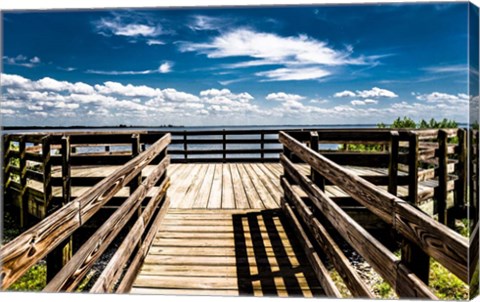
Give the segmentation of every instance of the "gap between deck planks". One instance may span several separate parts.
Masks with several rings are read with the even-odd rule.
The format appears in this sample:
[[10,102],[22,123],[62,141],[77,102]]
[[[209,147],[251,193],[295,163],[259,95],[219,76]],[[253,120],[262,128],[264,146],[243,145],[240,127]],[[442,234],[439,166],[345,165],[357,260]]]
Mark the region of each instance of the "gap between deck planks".
[[324,294],[307,259],[293,234],[289,229],[281,210],[225,209],[170,209],[159,228],[153,243],[132,287],[131,294],[209,295],[293,296],[302,297],[323,296]]

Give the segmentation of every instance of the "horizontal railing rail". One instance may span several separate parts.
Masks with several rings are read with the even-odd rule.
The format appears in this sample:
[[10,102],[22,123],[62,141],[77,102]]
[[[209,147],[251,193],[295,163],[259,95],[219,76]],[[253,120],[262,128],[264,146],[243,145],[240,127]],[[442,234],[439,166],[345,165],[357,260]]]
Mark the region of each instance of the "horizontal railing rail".
[[[108,247],[134,214],[138,212],[147,194],[155,186],[157,187],[146,206],[138,217],[124,240],[128,242],[121,245],[114,255],[115,260],[111,260],[95,287],[95,291],[111,291],[113,286],[121,275],[124,265],[132,256],[133,251],[132,246],[139,245],[142,233],[147,233],[147,239],[156,225],[150,224],[152,220],[158,221],[168,206],[166,191],[170,184],[166,172],[170,159],[166,153],[167,147],[171,141],[171,136],[166,134],[144,151],[133,150],[133,158],[103,179],[82,195],[66,203],[59,209],[17,237],[0,248],[0,258],[3,262],[0,274],[1,289],[7,289],[33,265],[62,246],[74,232],[83,226],[124,187],[128,185],[132,191],[130,195],[107,220],[82,246],[65,265],[53,274],[54,278],[47,284],[45,291],[73,290],[81,281],[89,269]],[[145,167],[155,161],[159,162],[149,176],[142,182],[139,177]],[[53,275],[49,270],[47,256],[47,275]],[[68,141],[63,136],[63,143],[68,145]],[[146,246],[142,245],[140,251],[145,250]],[[134,257],[133,261],[138,261],[138,257]],[[124,282],[124,288],[129,284]]]
[[[407,253],[400,259],[370,234],[343,210],[324,192],[325,180],[337,186],[389,225],[407,244],[411,248],[415,247],[427,255],[435,259],[463,281],[468,282],[467,252],[469,247],[467,239],[440,223],[405,201],[386,191],[379,188],[322,155],[304,144],[286,132],[280,132],[279,138],[284,147],[284,154],[280,157],[285,173],[282,183],[285,192],[283,208],[293,221],[300,221],[302,232],[313,234],[313,238],[322,246],[324,241],[329,239],[325,232],[324,223],[331,224],[335,229],[395,290],[399,296],[437,299],[428,286],[428,272],[426,278],[418,267],[423,267],[421,253],[417,252],[418,259],[409,259]],[[342,257],[341,251],[326,248],[325,252],[341,275],[353,295],[368,296],[362,284],[345,261],[341,261]],[[309,165],[313,171],[309,175],[305,175],[291,158],[298,158]],[[318,280],[326,280],[323,276]]]

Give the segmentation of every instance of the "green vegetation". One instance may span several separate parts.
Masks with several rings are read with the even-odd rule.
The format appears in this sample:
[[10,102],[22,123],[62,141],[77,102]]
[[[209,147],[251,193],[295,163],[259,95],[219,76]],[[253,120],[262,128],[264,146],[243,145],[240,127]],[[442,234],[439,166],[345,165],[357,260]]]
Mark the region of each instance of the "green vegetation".
[[469,291],[468,286],[459,279],[436,261],[431,258],[430,265],[430,287],[433,288],[434,293],[441,299],[456,300],[467,300],[469,296]]
[[[411,119],[405,116],[404,118],[399,117],[395,120],[394,120],[390,126],[388,126],[384,123],[377,124],[377,128],[384,129],[428,129],[451,128],[458,128],[458,123],[452,120],[444,119],[440,121],[437,121],[433,118],[428,121],[422,120],[418,123]],[[337,149],[346,151],[373,152],[378,152],[383,150],[383,146],[376,144],[350,144],[346,145],[344,144]],[[456,143],[453,140],[452,143]],[[454,138],[455,141],[457,138]]]
[[402,129],[406,128],[421,129],[429,129],[450,128],[458,128],[458,123],[452,120],[444,119],[440,121],[437,121],[433,118],[428,121],[422,119],[418,124],[410,118],[404,116],[403,118],[399,117],[388,127],[385,123],[381,123],[377,124],[377,128],[383,128]]
[[41,291],[46,285],[46,263],[40,263],[35,265],[31,268],[20,278],[16,282],[12,284],[9,290],[14,291],[26,291],[30,292],[37,291]]

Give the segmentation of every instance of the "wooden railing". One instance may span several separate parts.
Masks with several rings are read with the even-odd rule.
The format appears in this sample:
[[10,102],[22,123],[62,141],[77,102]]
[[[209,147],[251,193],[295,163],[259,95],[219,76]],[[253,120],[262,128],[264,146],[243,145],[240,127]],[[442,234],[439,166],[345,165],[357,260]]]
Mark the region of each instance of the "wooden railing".
[[[153,238],[159,223],[168,207],[166,192],[170,183],[166,173],[170,160],[166,152],[171,136],[166,134],[144,151],[135,156],[108,176],[104,178],[85,193],[71,201],[67,201],[62,207],[17,237],[0,248],[0,257],[2,264],[0,275],[1,288],[6,289],[36,263],[47,256],[47,267],[48,283],[44,291],[71,291],[76,288],[95,262],[105,252],[112,242],[125,227],[130,227],[125,238],[92,288],[94,292],[114,291],[123,292],[128,290]],[[72,257],[59,257],[64,263],[50,266],[48,254],[66,255],[65,250],[69,246],[72,234],[83,226],[118,192],[127,185],[134,189],[129,196],[103,224],[76,252]],[[139,177],[146,166],[157,163],[150,175],[143,180]],[[149,191],[151,196],[146,206],[141,206]],[[125,264],[130,260],[128,270],[124,270]],[[133,225],[128,223],[133,218]]]
[[203,131],[177,131],[171,132],[172,136],[172,143],[168,151],[172,156],[172,162],[177,163],[204,162],[278,162],[279,154],[282,150],[278,140],[278,130],[207,130]]
[[[279,138],[284,147],[284,154],[280,155],[285,174],[282,180],[284,195],[282,206],[303,239],[305,251],[316,271],[319,279],[328,294],[332,296],[340,296],[339,292],[318,256],[319,248],[325,253],[354,296],[372,297],[373,295],[352,266],[327,230],[327,226],[331,225],[352,248],[356,250],[395,291],[401,297],[417,297],[437,299],[428,285],[428,275],[429,257],[433,258],[463,281],[468,282],[467,252],[469,247],[467,239],[438,222],[409,203],[378,187],[359,176],[353,174],[338,164],[304,144],[293,136],[281,131]],[[353,219],[335,202],[324,192],[325,180],[341,188],[360,204],[384,221],[404,242],[401,259],[398,257]],[[295,157],[306,163],[313,169],[311,175],[304,175],[295,163]],[[311,242],[318,242],[318,248],[314,247]]]

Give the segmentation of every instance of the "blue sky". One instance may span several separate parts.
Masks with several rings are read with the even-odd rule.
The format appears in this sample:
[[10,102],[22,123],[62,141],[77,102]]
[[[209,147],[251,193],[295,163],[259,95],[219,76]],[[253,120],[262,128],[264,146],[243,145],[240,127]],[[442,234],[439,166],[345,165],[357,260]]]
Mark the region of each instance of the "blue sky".
[[406,115],[415,119],[450,118],[466,123],[468,115],[468,3],[445,4],[324,5],[295,7],[267,7],[196,9],[104,10],[38,12],[3,12],[3,31],[2,116],[4,125],[112,125],[123,124],[146,125],[172,124],[180,125],[342,124],[390,122],[398,116]]

